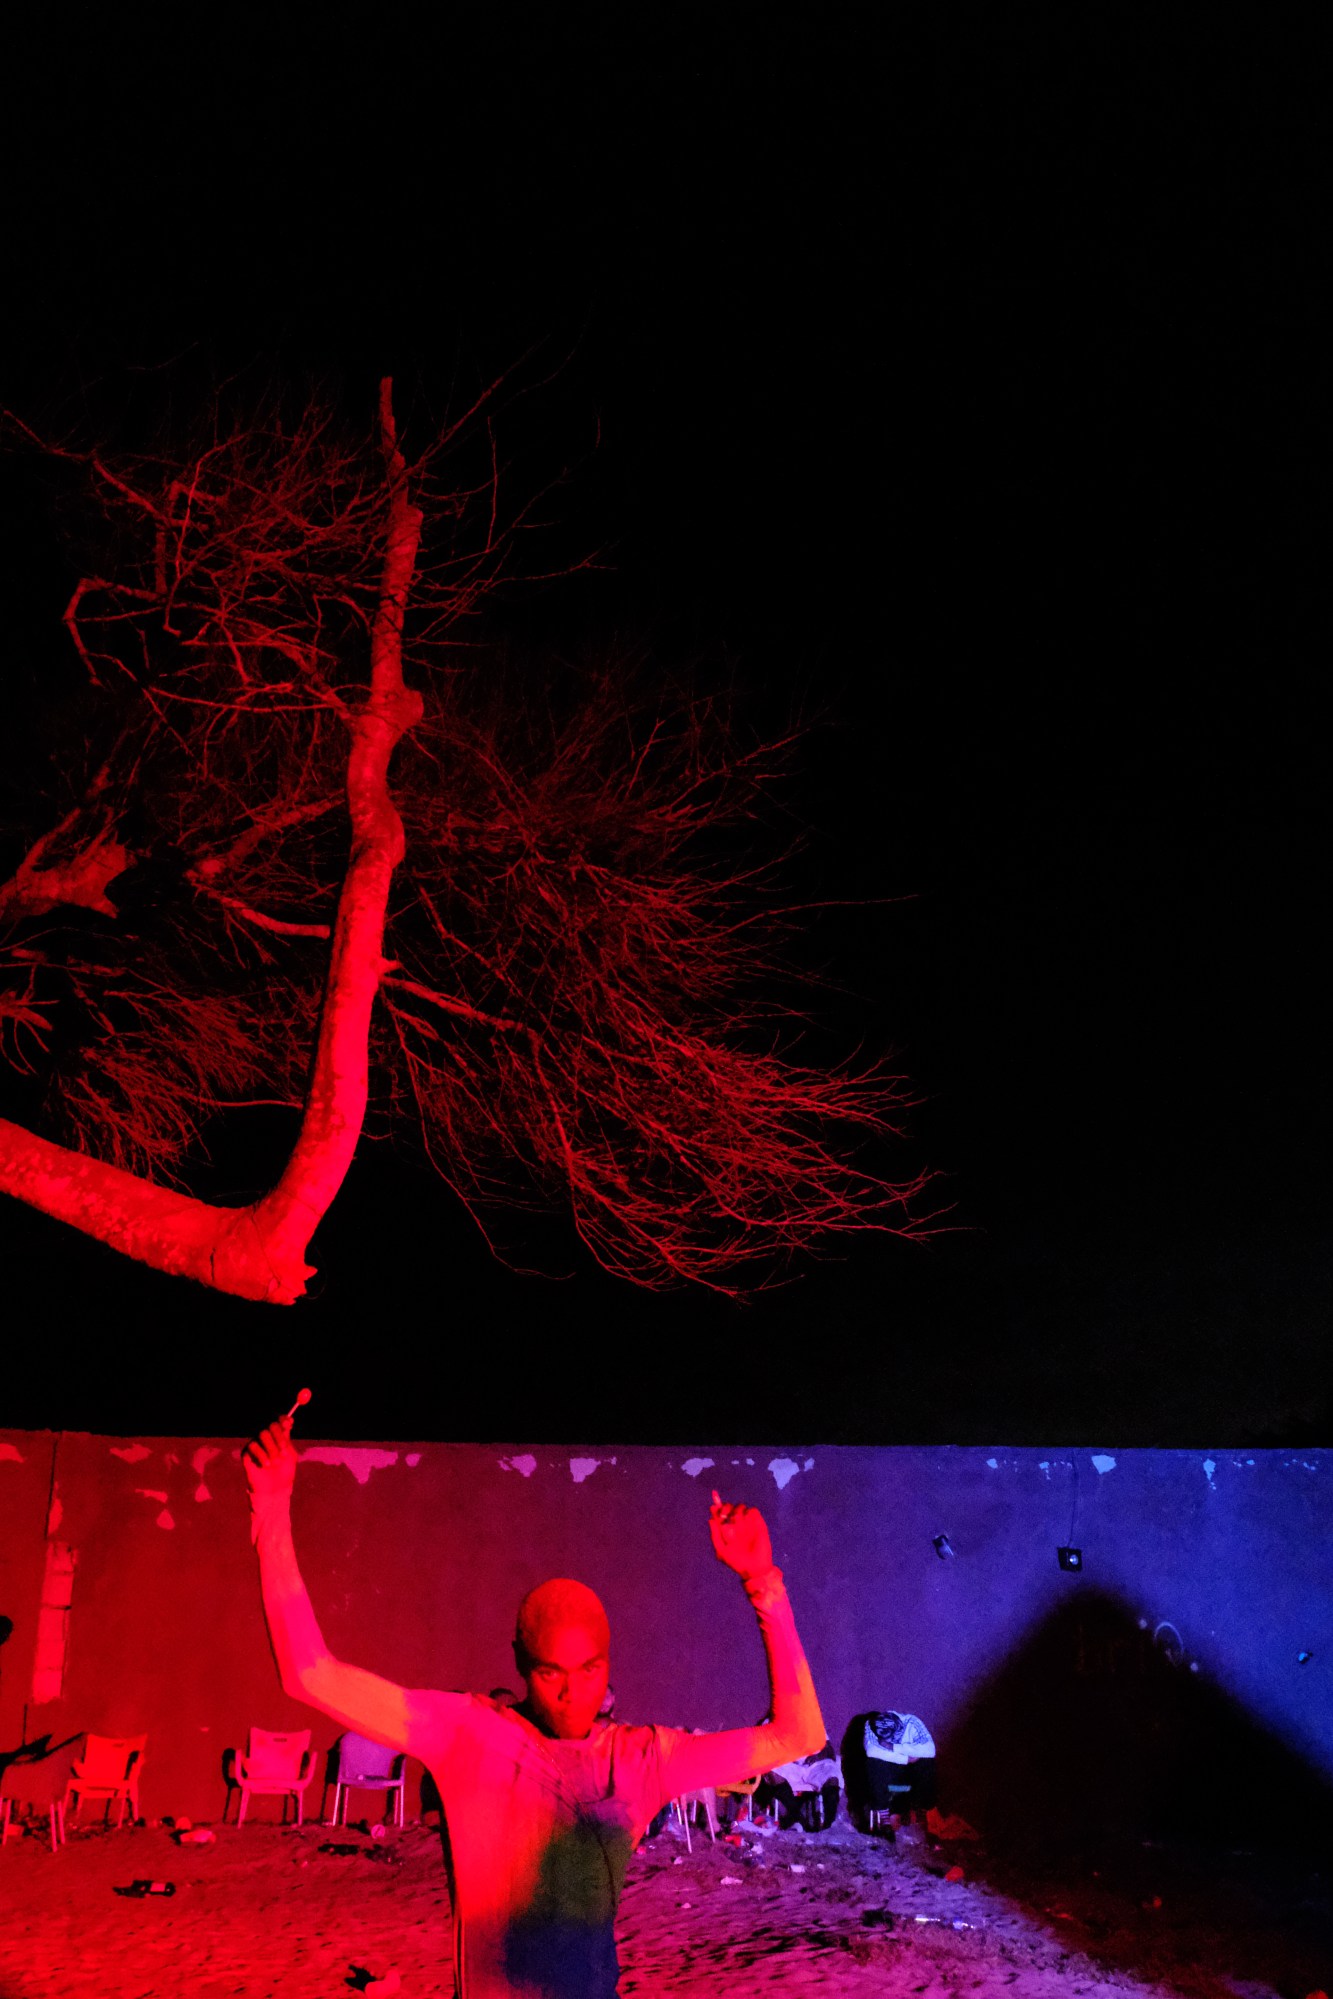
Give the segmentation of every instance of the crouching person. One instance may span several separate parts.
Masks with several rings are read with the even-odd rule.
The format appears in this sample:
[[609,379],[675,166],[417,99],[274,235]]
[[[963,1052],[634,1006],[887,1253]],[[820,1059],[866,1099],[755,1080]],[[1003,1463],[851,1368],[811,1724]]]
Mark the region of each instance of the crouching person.
[[779,1828],[799,1824],[811,1833],[826,1830],[837,1817],[842,1786],[838,1759],[831,1742],[826,1741],[816,1752],[777,1767],[765,1775],[756,1794],[756,1802],[772,1810]]
[[909,1826],[915,1814],[923,1824],[936,1801],[936,1745],[926,1725],[916,1715],[894,1711],[873,1711],[854,1716],[843,1737],[841,1761],[850,1817],[862,1833],[884,1832],[892,1839],[900,1823]]

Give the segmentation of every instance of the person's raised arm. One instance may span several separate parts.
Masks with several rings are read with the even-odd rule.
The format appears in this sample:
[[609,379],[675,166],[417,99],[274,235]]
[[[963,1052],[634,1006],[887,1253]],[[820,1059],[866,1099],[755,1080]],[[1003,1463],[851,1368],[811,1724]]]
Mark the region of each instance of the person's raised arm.
[[275,1421],[246,1446],[243,1457],[252,1510],[252,1537],[258,1553],[264,1613],[282,1689],[349,1727],[387,1745],[429,1759],[444,1719],[437,1709],[448,1697],[415,1695],[390,1680],[333,1658],[328,1651],[297,1563],[290,1525],[290,1501],[298,1459],[291,1441],[292,1415]]
[[672,1738],[663,1769],[664,1797],[714,1785],[739,1782],[820,1750],[828,1736],[780,1570],[774,1566],[769,1532],[761,1515],[752,1507],[725,1504],[714,1490],[709,1524],[714,1553],[741,1578],[757,1616],[767,1659],[770,1691],[769,1720],[756,1727]]

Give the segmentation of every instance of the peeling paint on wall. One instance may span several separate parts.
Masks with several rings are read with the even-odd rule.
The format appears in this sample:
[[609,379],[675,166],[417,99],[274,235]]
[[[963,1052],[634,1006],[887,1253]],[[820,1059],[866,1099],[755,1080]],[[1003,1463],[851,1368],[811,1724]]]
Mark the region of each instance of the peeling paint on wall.
[[1203,1462],[1203,1468],[1210,1490],[1216,1490],[1214,1475],[1216,1468],[1216,1461],[1207,1457]]
[[1094,1454],[1091,1459],[1092,1464],[1099,1474],[1103,1475],[1115,1469],[1117,1461],[1114,1456],[1107,1454]]
[[72,1546],[53,1540],[47,1540],[41,1600],[38,1614],[31,1698],[35,1706],[58,1699],[62,1691],[67,1654],[69,1617],[77,1555]]
[[525,1479],[530,1477],[537,1467],[537,1459],[529,1454],[517,1455],[512,1459],[502,1458],[498,1461],[502,1469],[515,1469]]
[[715,1461],[710,1457],[696,1457],[685,1460],[680,1469],[692,1478],[696,1478],[703,1470],[714,1467]]
[[63,1517],[63,1504],[57,1488],[53,1489],[47,1516],[46,1531],[47,1538],[52,1538],[58,1533]]
[[421,1452],[411,1452],[406,1454],[405,1459],[406,1465],[411,1468],[415,1468],[421,1461]]
[[569,1461],[571,1476],[576,1484],[581,1483],[593,1473],[598,1468],[602,1461],[597,1458],[581,1457],[573,1457]]
[[160,1505],[165,1504],[168,1498],[167,1490],[136,1488],[136,1493],[151,1500],[155,1501]]
[[369,1447],[314,1446],[300,1449],[300,1463],[320,1463],[341,1466],[351,1471],[359,1485],[367,1485],[372,1470],[387,1468],[397,1463],[400,1453]]
[[782,1457],[769,1461],[767,1468],[774,1478],[779,1490],[783,1490],[790,1480],[798,1474],[801,1468],[793,1459]]
[[197,1503],[211,1500],[212,1494],[203,1476],[209,1461],[220,1454],[220,1448],[205,1445],[196,1450],[191,1461],[193,1468],[199,1476],[200,1481],[192,1495]]
[[168,1508],[164,1507],[156,1517],[156,1524],[159,1529],[174,1530],[175,1526],[174,1519]]
[[0,1443],[0,1461],[10,1461],[21,1463],[26,1461],[21,1453],[12,1445],[8,1443]]
[[111,1454],[130,1464],[138,1463],[152,1454],[148,1447],[141,1444],[136,1443],[126,1446],[111,1446]]

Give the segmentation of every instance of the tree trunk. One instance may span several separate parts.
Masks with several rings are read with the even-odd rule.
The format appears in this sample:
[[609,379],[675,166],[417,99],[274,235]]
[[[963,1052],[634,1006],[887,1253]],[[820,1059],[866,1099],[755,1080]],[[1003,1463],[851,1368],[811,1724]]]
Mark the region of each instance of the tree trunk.
[[304,1260],[311,1237],[344,1180],[362,1130],[367,1099],[369,1025],[383,965],[383,936],[390,884],[404,851],[403,826],[389,790],[388,771],[394,748],[422,714],[421,696],[402,681],[402,633],[421,535],[422,515],[408,498],[406,468],[396,440],[389,380],[381,384],[380,415],[389,494],[388,535],[371,643],[371,684],[367,700],[351,714],[347,781],[352,846],[340,893],[318,1035],[300,1132],[277,1186],[247,1208],[212,1206],[27,1132],[0,1117],[0,1189],[151,1267],[248,1299],[287,1304],[300,1297],[313,1270]]

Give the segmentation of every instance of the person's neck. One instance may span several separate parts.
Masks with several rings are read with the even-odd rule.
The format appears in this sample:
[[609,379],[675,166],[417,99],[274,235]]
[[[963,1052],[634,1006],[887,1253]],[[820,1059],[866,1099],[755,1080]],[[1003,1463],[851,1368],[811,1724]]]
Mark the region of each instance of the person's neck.
[[[560,1736],[532,1710],[526,1700],[517,1705],[514,1711],[519,1714],[548,1739],[554,1741],[587,1741],[592,1733],[592,1727],[582,1736],[576,1737]],[[598,1725],[594,1721],[593,1728]]]

